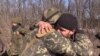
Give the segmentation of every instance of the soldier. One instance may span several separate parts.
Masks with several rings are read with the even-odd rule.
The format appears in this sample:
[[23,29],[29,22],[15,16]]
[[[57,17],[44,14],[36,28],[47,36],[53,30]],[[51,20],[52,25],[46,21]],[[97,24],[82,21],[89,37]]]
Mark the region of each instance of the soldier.
[[[9,49],[14,49],[14,52],[13,50],[9,50],[13,53],[16,53],[13,55],[22,56],[57,56],[54,54],[58,53],[56,54],[63,54],[65,56],[80,56],[78,55],[83,56],[92,56],[92,45],[90,41],[86,35],[82,34],[78,33],[80,34],[76,34],[77,32],[77,26],[76,17],[74,21],[73,18],[72,14],[70,19],[71,19],[71,22],[67,20],[67,19],[71,16],[68,16],[67,17],[65,13],[66,18],[65,16],[64,18],[64,19],[61,19],[61,20],[59,19],[63,17],[64,14],[60,13],[57,9],[52,8],[50,9],[45,11],[43,17],[43,21],[39,21],[36,25],[37,26],[40,28],[37,28],[32,31],[30,31],[28,32],[25,30],[24,32],[27,32],[27,33],[24,33],[26,35],[21,34],[23,33],[23,31],[24,30],[20,30],[20,29],[24,29],[21,27],[22,28],[18,27],[17,29],[19,29],[19,30],[14,31],[13,33],[16,35],[16,34],[18,35],[16,36],[11,39],[15,41],[10,42],[13,43],[9,46],[12,46],[12,48]],[[66,25],[66,28],[65,26],[66,24],[68,24],[68,30]],[[65,33],[64,32],[66,33],[66,30],[68,34],[63,34]],[[63,21],[63,23],[58,23],[61,22],[62,22]],[[20,25],[21,24],[17,25],[20,26]],[[53,26],[50,25],[53,24]],[[15,48],[13,48],[14,45]],[[66,20],[64,20],[65,18],[66,19]],[[54,27],[55,29],[52,28]],[[20,37],[17,36],[19,36],[20,34]],[[15,23],[14,25],[16,25]],[[71,23],[72,22],[74,23]]]
[[[57,13],[57,10],[56,13],[54,13],[55,11],[52,10],[54,9],[49,9],[51,10],[48,10],[44,13],[44,17],[42,18],[49,19],[47,23],[46,20],[43,21],[40,21],[35,25],[39,26],[38,31],[37,33],[37,29],[34,29],[34,31],[29,33],[30,34],[25,35],[27,36],[25,37],[30,36],[31,39],[30,40],[33,38],[35,40],[37,41],[29,41],[28,44],[21,54],[20,56],[58,56],[58,54],[62,56],[91,56],[93,55],[92,44],[91,42],[85,34],[81,33],[80,32],[78,29],[78,27],[77,22],[75,17],[69,14],[65,14],[67,13],[61,15],[61,13]],[[52,13],[49,14],[48,11],[50,12],[54,11],[53,12],[53,16]],[[53,28],[51,25],[51,24],[54,24]],[[50,15],[49,16],[46,14],[45,13],[47,13]],[[53,29],[54,26],[55,29]],[[60,15],[60,19],[59,17]]]
[[[33,28],[34,29],[33,32],[31,27],[31,31],[26,34],[25,37],[25,38],[29,39],[26,41],[28,41],[26,47],[25,48],[19,56],[54,56],[54,54],[47,50],[47,49],[44,44],[42,40],[37,38],[37,36],[41,36],[41,34],[38,35],[37,32],[38,28],[35,29]],[[49,9],[45,11],[44,12],[43,17],[43,21],[47,21],[52,24],[55,22],[57,22],[55,21],[60,17],[58,16],[62,14],[58,12],[58,9],[54,8],[50,8],[52,9]],[[49,14],[45,14],[49,12],[51,14],[47,15]],[[45,20],[44,18],[45,16]],[[57,19],[55,19],[56,17]],[[49,19],[49,20],[48,21],[48,19]]]
[[12,33],[11,44],[10,42],[9,47],[7,51],[7,52],[9,56],[51,56],[51,55],[47,50],[47,49],[41,40],[37,39],[35,35],[37,34],[35,34],[37,30],[38,29],[34,29],[33,31],[29,29],[24,28],[24,26],[22,26],[21,19],[15,19],[17,20],[13,20],[12,25]]
[[[93,45],[89,39],[87,35],[78,29],[78,23],[76,17],[73,16],[73,15],[65,13],[63,13],[59,18],[54,25],[54,30],[50,23],[43,21],[38,22],[37,25],[38,27],[39,25],[39,29],[37,34],[37,38],[38,37],[40,37],[40,38],[44,43],[46,47],[50,52],[51,50],[51,53],[60,54],[63,56],[93,56]],[[42,36],[38,36],[38,35],[40,35]]]
[[14,19],[16,20],[12,20],[12,31],[11,32],[12,36],[11,41],[8,48],[7,52],[9,56],[14,56],[14,55],[18,56],[22,51],[24,48],[24,47],[26,44],[25,45],[26,40],[25,35],[28,31],[28,29],[27,29],[22,26],[21,19]]

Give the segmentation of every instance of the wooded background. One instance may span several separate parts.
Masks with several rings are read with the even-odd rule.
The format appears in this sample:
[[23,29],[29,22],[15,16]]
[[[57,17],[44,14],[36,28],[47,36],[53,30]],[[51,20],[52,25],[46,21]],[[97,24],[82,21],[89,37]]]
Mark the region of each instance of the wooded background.
[[11,40],[9,40],[11,37],[11,30],[12,20],[18,19],[22,20],[22,24],[26,27],[28,27],[32,25],[39,20],[41,20],[42,15],[44,10],[49,9],[47,8],[55,7],[59,9],[63,12],[71,13],[71,14],[75,15],[78,19],[79,25],[81,30],[82,28],[85,31],[89,31],[95,33],[99,31],[100,31],[100,24],[99,26],[100,22],[100,0],[0,0],[0,37],[3,38],[4,42],[10,43],[8,42]]

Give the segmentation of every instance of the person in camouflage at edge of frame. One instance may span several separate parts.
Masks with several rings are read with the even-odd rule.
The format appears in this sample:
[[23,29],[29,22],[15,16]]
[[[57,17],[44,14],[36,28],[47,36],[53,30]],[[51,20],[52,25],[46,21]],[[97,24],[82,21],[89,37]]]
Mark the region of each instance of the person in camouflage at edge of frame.
[[[39,26],[38,34],[36,35],[42,40],[49,51],[51,51],[51,53],[57,54],[61,54],[61,56],[93,56],[93,45],[91,41],[90,40],[87,35],[80,30],[78,28],[78,23],[76,17],[75,17],[72,15],[67,13],[63,13],[60,17],[56,22],[54,25],[54,28],[57,30],[52,31],[52,27],[53,28],[48,22],[42,21],[38,22],[37,25],[38,26]],[[50,32],[52,33],[47,33]],[[40,36],[37,35],[42,35]]]
[[24,28],[21,24],[22,24],[21,19],[17,18],[18,19],[13,19],[12,22],[12,28],[11,35],[12,33],[11,42],[10,41],[9,46],[7,52],[7,53],[9,56],[18,55],[21,53],[23,48],[24,48],[25,44],[25,40],[24,36],[25,34],[28,30]]

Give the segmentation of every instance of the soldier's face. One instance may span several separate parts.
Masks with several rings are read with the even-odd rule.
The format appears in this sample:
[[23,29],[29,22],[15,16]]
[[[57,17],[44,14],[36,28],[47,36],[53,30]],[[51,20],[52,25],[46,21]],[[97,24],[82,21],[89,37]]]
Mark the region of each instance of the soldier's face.
[[73,33],[74,35],[74,31],[72,31],[61,27],[56,30],[64,36],[64,37],[68,37],[72,35]]

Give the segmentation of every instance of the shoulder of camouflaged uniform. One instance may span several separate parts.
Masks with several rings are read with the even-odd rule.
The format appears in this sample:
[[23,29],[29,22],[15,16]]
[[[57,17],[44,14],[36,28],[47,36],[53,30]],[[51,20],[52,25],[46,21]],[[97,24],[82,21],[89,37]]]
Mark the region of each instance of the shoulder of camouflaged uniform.
[[[77,53],[84,53],[81,55],[85,56],[87,55],[88,56],[93,56],[93,44],[89,38],[87,34],[83,34],[79,33],[77,34],[76,35],[76,42],[74,44],[74,48],[75,48]],[[78,47],[79,47],[79,48],[78,49]],[[81,49],[80,50],[80,48],[81,48]],[[82,51],[81,52],[81,50],[82,50]]]
[[[34,30],[30,32],[25,36],[28,40],[28,42],[25,49],[23,51],[19,56],[52,56],[48,51],[44,44],[41,40],[36,38],[35,35],[35,34],[37,30],[38,29],[34,29]],[[34,40],[33,41],[33,39],[34,39]]]
[[48,34],[43,37],[45,38],[42,38],[42,39],[46,46],[49,50],[55,53],[58,53],[71,56],[78,56],[76,55],[85,56],[92,56],[93,54],[93,49],[92,48],[93,46],[91,42],[88,37],[84,34],[77,34],[76,39],[78,41],[74,42],[69,40],[71,39],[65,38],[59,33],[55,31],[53,32]]

